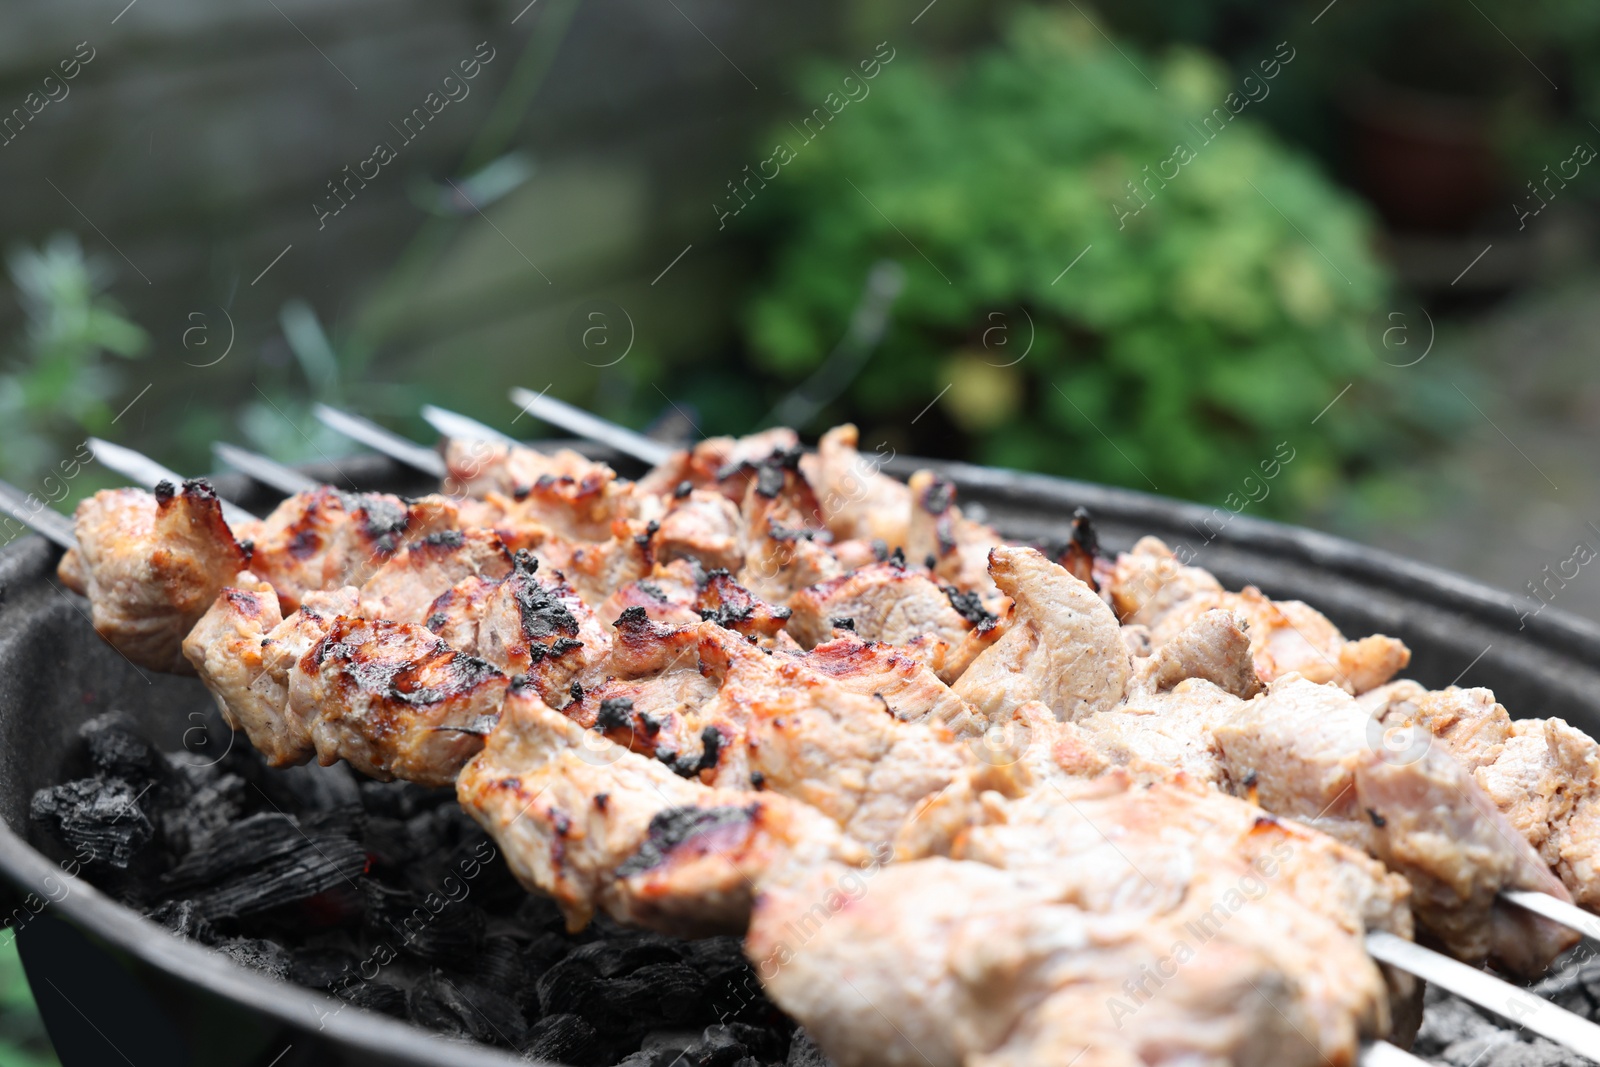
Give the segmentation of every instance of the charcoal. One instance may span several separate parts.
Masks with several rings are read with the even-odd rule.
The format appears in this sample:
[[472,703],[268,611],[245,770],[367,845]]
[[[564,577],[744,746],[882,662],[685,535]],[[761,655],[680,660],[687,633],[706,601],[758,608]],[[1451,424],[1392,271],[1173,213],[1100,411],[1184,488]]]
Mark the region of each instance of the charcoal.
[[407,1009],[410,1020],[420,1026],[449,1036],[476,1040],[475,1029],[488,1030],[477,1020],[464,1017],[458,1007],[466,1007],[446,1001],[435,984],[423,982],[413,987],[407,996]]
[[356,973],[360,961],[353,953],[337,948],[312,948],[292,953],[291,978],[297,983],[311,988],[325,990],[337,988],[350,975]]
[[400,870],[418,855],[405,823],[401,820],[384,816],[369,815],[366,819],[362,842],[368,853],[372,856],[374,868],[381,870]]
[[206,838],[244,816],[247,802],[247,782],[234,773],[212,773],[211,768],[201,769],[179,766],[174,780],[183,784],[161,791],[164,803],[155,818],[163,843],[175,855],[186,855]]
[[791,1038],[787,1057],[784,1062],[786,1067],[833,1067],[833,1064],[818,1047],[807,1032],[802,1029],[796,1029]]
[[361,886],[366,902],[368,928],[380,935],[390,939],[397,949],[423,961],[435,964],[467,963],[473,959],[482,945],[487,923],[485,913],[467,900],[452,902],[438,893],[423,895],[368,880]]
[[202,913],[198,904],[194,900],[167,901],[146,914],[148,918],[181,937],[204,944],[215,944],[219,939],[218,933]]
[[518,906],[514,917],[518,928],[529,932],[546,931],[559,935],[565,943],[569,941],[565,931],[565,920],[553,900],[548,897],[528,895]]
[[517,1048],[527,1039],[528,1032],[519,1008],[508,999],[481,986],[474,986],[468,991],[461,982],[435,972],[418,982],[411,992],[408,1003],[413,1021],[446,1034],[470,1038],[480,1042]]
[[91,764],[97,772],[107,777],[125,780],[139,789],[170,776],[171,771],[166,758],[141,736],[132,718],[124,713],[114,711],[92,718],[79,729],[79,736],[84,740]]
[[334,993],[354,1006],[404,1020],[409,1017],[406,991],[388,983],[377,981],[361,981],[350,985],[336,987]]
[[286,811],[314,812],[348,808],[362,809],[362,795],[354,774],[346,763],[340,763],[324,767],[314,762],[273,771],[263,782],[263,790],[273,802]]
[[30,806],[31,818],[80,855],[92,855],[91,861],[124,870],[152,837],[154,827],[140,806],[139,790],[123,779],[100,776],[70,782],[36,791]]
[[663,1050],[641,1050],[629,1054],[615,1064],[615,1067],[673,1067],[680,1061],[680,1053]]
[[642,1051],[669,1053],[672,1057],[677,1057],[684,1051],[699,1041],[701,1037],[701,1030],[675,1030],[661,1029],[647,1032],[640,1041]]
[[446,800],[453,800],[453,791],[432,789],[408,782],[383,783],[370,780],[361,780],[357,786],[363,808],[371,814],[403,821]]
[[694,968],[679,962],[647,964],[627,975],[611,979],[598,979],[592,984],[593,995],[614,1010],[627,1015],[670,1023],[688,1021],[705,1002],[705,980]]
[[712,1025],[704,1030],[700,1039],[683,1052],[684,1067],[733,1067],[749,1057],[758,1063],[777,1059],[783,1052],[781,1041],[771,1032],[761,1028],[736,1023]]
[[272,812],[250,816],[224,831],[212,835],[162,879],[170,895],[193,896],[209,917],[250,915],[307,899],[363,873],[367,861],[361,846],[349,838],[304,831],[294,817]]
[[506,935],[485,938],[478,953],[472,962],[471,972],[483,983],[504,993],[512,999],[520,1002],[532,991],[522,950],[516,941]]
[[1498,1032],[1498,1028],[1469,1004],[1452,997],[1435,997],[1431,988],[1420,1028],[1415,1041],[1415,1046],[1421,1055],[1432,1055],[1438,1053],[1451,1044],[1483,1037]]
[[235,938],[221,943],[218,948],[240,965],[254,969],[277,979],[287,981],[292,967],[292,959],[282,947],[273,941],[264,939]]
[[530,1028],[522,1050],[530,1058],[565,1064],[581,1064],[590,1060],[598,1044],[596,1030],[578,1015],[560,1014],[543,1017]]

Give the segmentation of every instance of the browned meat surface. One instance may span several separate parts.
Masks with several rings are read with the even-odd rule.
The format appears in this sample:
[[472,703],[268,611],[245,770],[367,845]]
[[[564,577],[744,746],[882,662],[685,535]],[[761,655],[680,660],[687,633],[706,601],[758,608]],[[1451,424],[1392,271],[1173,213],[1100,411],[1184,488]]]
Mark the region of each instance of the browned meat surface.
[[444,491],[481,500],[498,493],[493,502],[504,514],[491,525],[537,523],[566,538],[579,541],[604,541],[611,536],[613,521],[634,514],[633,484],[619,478],[610,467],[565,448],[548,454],[520,446],[450,439],[443,443],[443,452],[448,473]]
[[793,464],[768,462],[760,466],[746,493],[741,509],[746,537],[746,557],[737,576],[739,583],[760,599],[779,606],[786,606],[795,592],[842,574],[842,569],[828,547],[829,533],[821,527],[819,505],[812,489]]
[[1398,681],[1364,695],[1361,702],[1402,745],[1420,730],[1438,739],[1463,764],[1519,834],[1529,842],[1582,906],[1593,908],[1600,904],[1600,748],[1590,736],[1558,718],[1513,720],[1487,688],[1428,691],[1413,681]]
[[1577,936],[1495,899],[1502,890],[1527,888],[1570,900],[1567,892],[1461,765],[1427,741],[1400,753],[1383,747],[1381,727],[1343,690],[1292,676],[1276,681],[1267,695],[1250,703],[1213,732],[1234,789],[1251,790],[1266,810],[1300,820],[1376,857],[1410,881],[1418,925],[1465,961],[1492,958],[1514,973],[1537,974]]
[[1130,553],[1119,555],[1109,587],[1114,608],[1124,623],[1146,626],[1157,648],[1209,610],[1220,608],[1236,611],[1246,619],[1258,676],[1266,682],[1294,671],[1314,682],[1331,682],[1358,695],[1383,683],[1408,664],[1411,655],[1401,641],[1381,635],[1348,641],[1328,619],[1300,601],[1273,602],[1252,587],[1240,593],[1225,592],[1213,576],[1199,567],[1183,566],[1160,539],[1145,536]]
[[362,584],[409,542],[458,526],[455,506],[443,497],[432,496],[410,501],[389,494],[348,493],[327,486],[287,498],[255,529],[251,568],[257,576],[273,584],[286,611],[293,611],[308,592]]
[[491,578],[480,575],[469,575],[441,593],[427,608],[422,619],[424,625],[453,648],[471,655],[478,655],[478,641],[481,622],[487,610],[488,603],[498,590],[503,578]]
[[1185,679],[1202,678],[1240,699],[1250,699],[1265,690],[1258,678],[1243,617],[1223,609],[1214,609],[1204,613],[1147,657],[1136,661],[1133,687],[1155,692],[1166,691]]
[[571,541],[553,536],[524,537],[516,547],[531,547],[532,552],[549,570],[562,574],[588,605],[600,605],[619,589],[650,574],[653,566],[648,524],[635,520],[619,521],[613,526],[613,534],[607,539],[595,542]]
[[602,603],[597,612],[602,623],[612,625],[630,608],[640,608],[656,623],[673,627],[690,625],[699,620],[697,601],[706,576],[698,563],[684,558],[668,564],[656,564],[648,576],[620,587]]
[[500,539],[492,530],[443,530],[411,543],[378,568],[362,588],[360,615],[400,622],[424,623],[431,615],[437,598],[462,580],[476,578],[496,581],[510,572],[513,559]]
[[949,725],[960,722],[977,730],[976,717],[959,697],[920,661],[887,644],[862,640],[849,634],[818,645],[800,659],[806,666],[830,678],[852,692],[879,700],[892,715],[903,722],[929,722]]
[[959,838],[955,857],[902,861],[862,879],[836,867],[819,869],[809,881],[768,890],[758,904],[746,948],[774,999],[801,1022],[842,1067],[871,1064],[1000,1067],[1079,1063],[1134,1065],[1353,1063],[1359,1041],[1388,1032],[1390,998],[1407,999],[1412,990],[1402,978],[1393,990],[1362,948],[1361,935],[1370,928],[1409,933],[1404,884],[1362,856],[1314,833],[1269,819],[1253,806],[1205,790],[1114,775],[1006,802]]
[[598,910],[619,920],[671,932],[695,935],[743,931],[757,886],[780,866],[809,866],[832,859],[858,860],[860,851],[846,842],[832,823],[808,807],[770,793],[714,789],[680,777],[660,763],[619,746],[542,705],[531,690],[514,688],[506,702],[502,725],[457,780],[461,804],[495,839],[521,883],[555,898],[572,930],[581,929]]
[[340,616],[296,664],[289,677],[289,711],[309,723],[319,761],[327,766],[343,758],[362,773],[385,781],[399,778],[428,785],[450,785],[464,762],[479,750],[498,718],[508,681],[486,661],[455,651],[421,626]]
[[708,571],[718,569],[737,571],[744,561],[744,531],[739,506],[717,490],[697,489],[685,495],[668,497],[667,509],[651,539],[655,559],[665,563],[680,559],[693,559]]
[[230,725],[245,732],[251,743],[272,767],[284,767],[304,763],[315,753],[309,721],[289,701],[290,673],[303,655],[323,637],[336,617],[357,611],[359,593],[354,587],[308,594],[299,610],[283,618],[278,597],[270,584],[256,581],[248,571],[240,576],[240,586],[224,588],[210,609],[185,639],[183,650]]
[[538,576],[538,561],[524,550],[516,553],[514,569],[487,599],[478,630],[477,653],[508,675],[527,675],[546,703],[565,704],[570,686],[588,680],[611,649],[610,635],[574,589],[562,580],[559,572],[549,579]]
[[771,639],[785,628],[791,617],[791,608],[776,607],[757,598],[723,570],[712,573],[697,592],[695,607],[699,617],[736,632],[758,643],[770,644]]
[[1115,706],[1122,699],[1132,671],[1116,618],[1093,590],[1033,548],[1002,546],[990,552],[990,571],[998,587],[1013,600],[1006,632],[976,658],[955,683],[954,692],[990,721],[1003,722],[1020,704],[1039,699],[1061,719],[1075,721]]
[[1230,785],[1214,731],[1240,714],[1246,705],[1236,696],[1203,679],[1193,677],[1163,691],[1136,690],[1119,706],[1080,721],[1085,738],[1116,763],[1127,764],[1139,761],[1183,771],[1194,779],[1222,789]]
[[879,471],[883,461],[879,455],[864,456],[858,451],[859,433],[855,425],[845,424],[828,430],[819,441],[817,454],[801,459],[801,470],[816,490],[823,521],[836,540],[882,541],[889,550],[906,546],[908,525],[911,501],[909,488]]
[[918,471],[911,477],[909,485],[912,501],[906,549],[907,558],[917,563],[929,562],[935,576],[965,592],[975,592],[987,600],[998,596],[988,570],[989,552],[1003,542],[993,528],[964,517],[961,508],[955,504],[955,487],[951,482],[928,471]]
[[[835,619],[851,619],[855,631],[862,639],[893,645],[907,645],[920,636],[942,640],[952,649],[960,644],[974,624],[954,606],[950,595],[931,580],[925,570],[909,567],[897,560],[869,565],[796,592],[789,605],[793,613],[787,630],[805,648],[830,639]],[[980,604],[962,602],[968,613],[982,619],[985,614]]]
[[742,501],[758,467],[777,455],[798,454],[800,440],[793,429],[777,427],[741,438],[717,437],[702,440],[690,450],[677,452],[644,476],[638,483],[639,494],[662,496],[674,494],[687,484],[690,489],[714,488],[736,504]]
[[233,537],[212,489],[203,481],[187,481],[179,490],[163,482],[153,494],[134,489],[104,490],[79,504],[74,520],[78,547],[63,558],[58,573],[69,587],[89,598],[94,629],[133,663],[158,671],[193,673],[181,647],[188,632],[247,563],[247,554]]

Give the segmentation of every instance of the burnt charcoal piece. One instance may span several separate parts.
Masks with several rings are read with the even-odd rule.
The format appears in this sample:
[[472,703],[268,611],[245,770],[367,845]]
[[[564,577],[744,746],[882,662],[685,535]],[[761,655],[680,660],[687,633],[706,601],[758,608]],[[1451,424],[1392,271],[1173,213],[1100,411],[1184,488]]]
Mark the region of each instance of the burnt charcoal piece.
[[792,1035],[787,1058],[784,1062],[786,1067],[834,1067],[833,1063],[817,1046],[806,1031],[798,1028]]
[[216,944],[219,939],[217,932],[202,914],[198,905],[193,900],[167,901],[146,914],[148,918],[181,937],[204,944]]
[[480,1042],[517,1048],[527,1039],[527,1028],[519,1008],[511,1001],[495,992],[476,985],[469,990],[463,987],[463,981],[435,972],[417,983],[410,993],[408,1004],[412,1020],[431,1029],[455,1036],[467,1037]]
[[80,728],[79,735],[84,741],[91,764],[97,772],[108,777],[122,779],[141,788],[153,782],[169,777],[171,770],[165,757],[141,736],[132,718],[124,713],[114,711],[92,718]]
[[374,980],[353,983],[346,987],[342,986],[335,989],[334,994],[354,1006],[404,1020],[409,1017],[406,991],[391,984]]
[[217,947],[235,962],[283,981],[288,981],[292,966],[291,957],[281,946],[272,941],[264,939],[237,938],[220,943]]
[[124,870],[153,835],[153,825],[140,806],[139,790],[121,778],[97,777],[73,781],[40,790],[34,794],[30,808],[31,818],[74,851],[80,858],[89,857],[86,863],[101,863]]
[[290,973],[292,980],[301,985],[320,990],[334,989],[357,972],[359,961],[354,954],[337,948],[312,948],[293,953],[292,964]]
[[454,791],[450,789],[436,789],[401,781],[385,783],[362,779],[358,784],[362,807],[371,814],[403,820],[408,819],[423,811],[437,807],[442,803],[454,801]]
[[595,1029],[583,1019],[574,1014],[562,1014],[543,1017],[531,1027],[522,1050],[528,1058],[566,1064],[582,1064],[590,1060],[597,1046],[597,1035]]
[[386,939],[400,951],[429,963],[444,964],[465,964],[475,957],[483,941],[487,918],[481,910],[466,901],[453,902],[438,893],[419,894],[392,888],[367,879],[361,887],[366,903],[366,923],[369,930]]
[[734,1023],[707,1027],[699,1040],[683,1052],[684,1064],[696,1067],[734,1067],[749,1057],[759,1064],[776,1060],[783,1052],[783,1042],[778,1036],[763,1028]]
[[479,982],[520,1003],[531,993],[531,986],[522,950],[515,940],[505,935],[485,938],[479,951],[472,961],[471,972]]
[[179,764],[173,780],[149,795],[161,803],[153,815],[163,845],[174,855],[185,855],[207,837],[244,816],[248,801],[246,780],[237,774],[218,771],[213,767],[197,768]]
[[630,1054],[616,1063],[614,1067],[671,1067],[675,1064],[681,1062],[681,1053],[658,1049],[656,1050],[641,1050]]
[[274,812],[251,816],[210,837],[162,879],[168,896],[192,896],[208,917],[250,915],[309,898],[355,878],[364,872],[367,860],[362,846],[349,838],[303,829],[295,818]]
[[597,980],[592,987],[594,997],[609,1009],[642,1022],[685,1023],[693,1021],[705,1002],[706,983],[702,975],[691,966],[678,962],[648,964],[622,977]]
[[677,963],[680,955],[679,942],[662,936],[618,931],[618,935],[578,946],[537,979],[536,992],[542,1014],[550,1015],[574,1012],[589,1016],[593,1013],[613,1014],[613,1008],[596,991],[604,982],[625,977],[646,966]]

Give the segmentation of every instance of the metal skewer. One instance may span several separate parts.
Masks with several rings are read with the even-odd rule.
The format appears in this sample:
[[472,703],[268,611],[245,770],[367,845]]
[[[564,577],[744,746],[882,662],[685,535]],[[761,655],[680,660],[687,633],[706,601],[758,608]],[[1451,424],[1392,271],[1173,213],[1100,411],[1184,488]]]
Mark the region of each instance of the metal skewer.
[[1600,1026],[1535,995],[1467,965],[1389,933],[1376,932],[1366,935],[1366,948],[1373,958],[1400,968],[1437,985],[1454,994],[1593,1060],[1600,1061]]
[[11,517],[62,548],[73,549],[77,547],[71,520],[48,507],[33,508],[28,505],[29,495],[7,482],[0,481],[0,510]]
[[431,449],[415,443],[371,421],[317,402],[313,407],[314,416],[326,426],[378,452],[441,480],[446,476],[447,470],[441,457]]
[[554,398],[520,387],[512,387],[509,395],[523,412],[581,437],[604,444],[653,466],[665,461],[675,450],[671,447]]
[[469,441],[481,441],[516,446],[521,445],[514,438],[481,422],[464,415],[429,404],[420,409],[422,416],[437,430],[446,437]]
[[1377,1041],[1363,1047],[1359,1055],[1358,1062],[1361,1067],[1432,1067],[1427,1062],[1385,1041]]
[[[177,486],[186,480],[182,476],[138,452],[91,436],[89,443],[96,457],[101,463],[150,490],[163,480]],[[258,520],[252,513],[219,498],[225,519],[230,525]]]
[[213,454],[225,464],[268,486],[291,496],[316,489],[320,483],[296,470],[257,453],[222,442],[213,442],[212,447]]

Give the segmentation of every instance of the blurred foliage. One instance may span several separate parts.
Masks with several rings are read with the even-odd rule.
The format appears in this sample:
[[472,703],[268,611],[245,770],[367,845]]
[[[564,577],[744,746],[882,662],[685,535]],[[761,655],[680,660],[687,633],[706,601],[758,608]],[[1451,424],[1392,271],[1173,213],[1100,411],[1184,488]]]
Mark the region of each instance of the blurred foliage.
[[54,1055],[40,1019],[13,938],[0,949],[0,1067],[57,1067],[58,1061]]
[[58,233],[38,249],[17,245],[7,254],[7,265],[25,321],[23,329],[0,365],[0,463],[0,473],[29,490],[37,478],[74,454],[85,433],[104,434],[116,415],[110,404],[121,386],[121,376],[107,357],[141,357],[150,342],[146,332],[123,316],[119,306],[105,294],[111,273],[104,262],[87,257],[75,236]]
[[[1217,60],[1193,48],[1174,49],[1160,62],[1110,44],[1082,14],[1022,8],[1010,17],[1003,45],[942,67],[903,52],[872,83],[872,94],[805,143],[791,126],[775,131],[798,155],[749,205],[774,247],[772,266],[748,306],[746,335],[762,370],[791,383],[813,371],[841,335],[871,262],[890,255],[906,266],[907,283],[881,351],[827,416],[910,430],[909,448],[1209,500],[1223,499],[1285,440],[1297,451],[1262,510],[1285,513],[1322,499],[1334,483],[1397,460],[1407,439],[1425,432],[1407,425],[1371,382],[1379,366],[1362,334],[1388,288],[1362,208],[1245,113],[1206,143],[1194,127],[1236,89]],[[1120,220],[1112,204],[1137,207],[1126,183],[1154,172],[1182,140],[1198,151],[1137,215]],[[799,98],[820,102],[840,85],[842,72],[821,70],[808,79]],[[1339,418],[1311,421],[1352,382]]]

